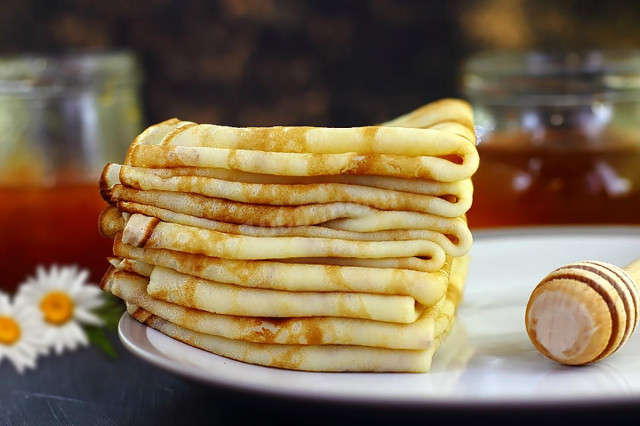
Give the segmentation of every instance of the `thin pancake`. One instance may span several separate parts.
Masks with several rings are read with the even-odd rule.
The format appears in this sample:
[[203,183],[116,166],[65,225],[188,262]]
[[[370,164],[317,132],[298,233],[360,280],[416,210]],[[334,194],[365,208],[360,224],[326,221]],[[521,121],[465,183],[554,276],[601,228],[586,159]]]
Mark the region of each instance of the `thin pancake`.
[[[163,221],[210,230],[233,234],[260,237],[309,237],[369,241],[391,241],[430,240],[440,245],[447,255],[454,256],[461,256],[467,253],[471,247],[472,241],[472,235],[469,229],[461,221],[451,234],[440,231],[416,229],[404,229],[367,232],[359,232],[330,228],[321,225],[309,226],[298,226],[266,227],[236,224],[202,218],[175,212],[153,206],[123,201],[118,203],[118,207],[122,212],[137,213],[147,216],[155,217]],[[124,220],[107,226],[110,235],[114,235],[114,229],[121,233],[124,228]]]
[[333,154],[356,152],[364,154],[381,154],[411,156],[440,156],[455,153],[458,146],[469,141],[456,135],[445,131],[426,128],[406,128],[378,126],[371,126],[347,128],[330,128],[301,126],[297,127],[286,127],[282,126],[241,128],[209,124],[199,124],[183,122],[168,133],[159,144],[167,146],[208,147],[235,150],[253,150],[267,152]]
[[291,345],[255,343],[209,335],[192,331],[138,309],[145,319],[144,323],[166,335],[191,346],[225,357],[252,364],[295,370],[332,372],[410,372],[421,373],[429,371],[434,353],[449,330],[434,338],[434,344],[429,349],[417,350],[391,349],[361,346],[339,345]]
[[[435,196],[455,202],[455,200],[466,203],[472,192],[471,178],[453,182],[440,182],[431,180],[398,178],[386,176],[346,175],[320,176],[307,177],[299,176],[292,177],[250,173],[232,170],[209,168],[183,167],[178,168],[140,169],[159,177],[166,178],[185,176],[192,176],[212,178],[228,181],[258,184],[280,184],[284,185],[329,183],[354,185]],[[120,183],[119,178],[120,171],[123,166],[119,164],[110,163],[105,166],[103,180],[105,186],[112,187],[116,184]]]
[[428,213],[446,217],[456,217],[466,213],[470,205],[470,196],[464,199],[468,203],[451,202],[447,199],[435,196],[340,183],[278,184],[246,183],[199,176],[187,176],[161,177],[144,169],[122,166],[119,174],[120,182],[129,187],[141,190],[152,190],[191,193],[211,197],[246,203],[268,205],[295,206],[313,204],[344,202],[356,203],[383,210],[404,210]]
[[421,272],[412,270],[392,268],[376,268],[357,266],[326,265],[307,263],[288,263],[272,261],[223,259],[159,249],[138,248],[122,243],[121,238],[116,238],[113,250],[115,256],[173,269],[181,273],[209,280],[241,286],[291,291],[328,292],[354,292],[410,296],[423,305],[431,305],[441,299],[445,292],[449,277],[450,263],[446,264],[444,268],[435,272]]
[[[393,229],[412,230],[429,230],[455,236],[455,239],[468,241],[470,236],[465,217],[447,218],[431,214],[405,211],[392,211],[380,210],[354,203],[344,203],[340,202],[297,206],[272,206],[243,203],[191,194],[154,190],[142,191],[125,187],[117,184],[113,191],[113,199],[117,202],[128,202],[156,207],[178,213],[222,222],[264,227],[286,227],[316,225],[330,223],[332,228],[360,232],[372,232]],[[346,222],[330,222],[338,219],[359,219]]]
[[443,266],[446,260],[446,255],[440,246],[432,241],[424,240],[398,241],[359,241],[318,238],[290,237],[253,237],[229,234],[166,222],[138,214],[133,214],[127,223],[123,232],[123,242],[139,247],[160,248],[177,251],[231,259],[278,259],[302,257],[329,257],[370,259],[383,258],[410,257],[415,256],[430,260],[433,264]]
[[150,276],[147,291],[152,297],[182,306],[214,313],[243,316],[274,317],[315,317],[322,316],[356,318],[399,323],[413,323],[424,310],[424,306],[417,304],[414,298],[406,296],[382,295],[363,293],[333,292],[293,292],[236,286],[198,278],[179,273],[171,269],[155,266]]
[[[344,128],[310,127],[306,126],[291,127],[285,126],[240,128],[209,124],[198,124],[186,121],[178,122],[174,121],[164,123],[169,132],[145,136],[134,141],[131,147],[138,147],[142,145],[155,145],[197,147],[210,147],[234,150],[254,150],[266,152],[330,154],[357,152],[365,154],[392,154],[412,156],[440,156],[452,153],[459,144],[470,143],[467,139],[446,131],[432,129],[424,125],[427,121],[425,111],[429,109],[433,111],[438,110],[432,106],[414,112],[414,116],[420,116],[419,125],[412,128],[401,126],[371,126]],[[447,113],[456,108],[460,114],[436,117],[434,125],[444,121],[465,123],[472,130],[471,106],[463,101],[451,101]],[[399,121],[410,122],[419,120],[407,120],[405,115]],[[445,102],[441,102],[439,111],[443,112]]]
[[[127,303],[129,311],[134,318],[167,335],[192,346],[220,355],[248,363],[289,369],[313,371],[359,371],[382,372],[426,372],[430,369],[433,356],[439,345],[448,335],[455,321],[455,314],[441,316],[440,331],[436,336],[428,349],[414,350],[381,348],[355,345],[283,344],[257,343],[225,338],[191,330],[156,316],[142,308]],[[467,263],[465,257],[460,264],[454,264],[454,278],[450,287],[454,290],[448,294],[453,305],[458,301],[466,278]]]
[[186,308],[153,298],[147,292],[148,279],[142,276],[113,269],[106,274],[101,283],[103,289],[145,310],[166,320],[191,330],[217,336],[260,343],[321,345],[332,344],[360,345],[401,349],[426,349],[432,345],[434,337],[445,332],[456,305],[448,298],[444,298],[435,306],[425,309],[421,316],[411,324],[401,324],[348,318],[322,317],[278,319],[274,318],[242,317],[208,313],[204,311]]
[[139,167],[160,168],[186,167],[219,168],[255,173],[289,176],[313,176],[349,174],[391,176],[395,177],[429,179],[445,182],[453,182],[469,178],[475,173],[479,164],[478,153],[474,146],[464,138],[460,138],[461,142],[451,153],[446,153],[439,156],[416,156],[383,154],[364,154],[357,152],[351,152],[336,154],[298,153],[262,151],[206,147],[143,145],[132,146],[129,148],[127,165]]
[[[299,258],[279,259],[278,262],[305,264],[334,265],[374,268],[386,268],[427,272],[436,272],[442,269],[444,265],[437,262],[433,259],[414,257],[369,259],[353,258],[328,258],[330,257],[318,258],[307,257],[305,258]],[[152,221],[141,227],[139,232],[146,235],[151,232],[156,223]],[[104,233],[113,229],[109,223],[99,222],[100,231]],[[132,215],[126,212],[120,212],[125,220],[125,222],[129,220]],[[110,238],[115,238],[118,242],[122,237],[117,237],[117,235],[111,235]],[[123,228],[119,227],[118,233],[122,233]],[[114,206],[107,209],[117,210]]]

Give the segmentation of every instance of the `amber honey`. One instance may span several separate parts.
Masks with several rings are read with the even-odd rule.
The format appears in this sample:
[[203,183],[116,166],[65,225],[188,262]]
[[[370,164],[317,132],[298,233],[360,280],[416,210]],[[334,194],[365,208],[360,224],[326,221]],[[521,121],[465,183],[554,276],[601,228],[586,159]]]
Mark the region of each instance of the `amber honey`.
[[106,269],[106,257],[110,254],[111,242],[100,235],[97,228],[98,216],[106,204],[101,198],[96,184],[62,185],[49,188],[27,187],[0,187],[0,277],[0,290],[13,292],[19,284],[35,273],[37,265],[74,265],[90,270],[90,281],[97,283]]
[[640,224],[640,147],[636,149],[616,143],[599,143],[595,146],[585,143],[567,143],[565,148],[555,144],[548,146],[537,147],[533,144],[514,144],[511,148],[503,143],[488,143],[479,146],[481,164],[474,178],[474,203],[468,217],[470,227],[533,225],[606,224]]

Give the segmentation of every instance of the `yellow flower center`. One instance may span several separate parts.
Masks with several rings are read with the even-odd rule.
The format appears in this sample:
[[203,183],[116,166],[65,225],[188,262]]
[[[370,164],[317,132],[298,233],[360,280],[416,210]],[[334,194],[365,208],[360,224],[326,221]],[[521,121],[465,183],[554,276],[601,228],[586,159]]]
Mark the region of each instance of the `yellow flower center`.
[[13,318],[6,316],[0,316],[0,344],[8,346],[12,345],[17,342],[20,338],[21,334],[21,330],[19,325]]
[[59,291],[51,291],[42,298],[40,304],[40,308],[44,315],[44,319],[49,323],[55,325],[61,325],[66,323],[73,317],[74,305],[73,301],[66,293]]

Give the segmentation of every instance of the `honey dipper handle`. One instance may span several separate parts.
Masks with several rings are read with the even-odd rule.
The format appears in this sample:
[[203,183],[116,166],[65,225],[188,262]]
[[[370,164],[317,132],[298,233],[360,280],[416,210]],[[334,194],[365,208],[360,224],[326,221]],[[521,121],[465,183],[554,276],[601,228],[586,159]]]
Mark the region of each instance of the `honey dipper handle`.
[[640,287],[640,258],[639,258],[634,261],[628,265],[624,267],[625,273],[626,271],[634,281],[636,285],[636,286]]

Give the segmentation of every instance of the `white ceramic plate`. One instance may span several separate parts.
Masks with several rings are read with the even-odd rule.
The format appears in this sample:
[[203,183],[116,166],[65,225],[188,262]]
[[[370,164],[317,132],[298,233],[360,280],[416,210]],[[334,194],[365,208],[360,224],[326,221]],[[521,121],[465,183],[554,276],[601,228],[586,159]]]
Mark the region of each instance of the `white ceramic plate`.
[[543,357],[529,341],[524,326],[524,313],[527,300],[533,288],[548,272],[564,264],[581,260],[601,260],[624,266],[640,256],[640,227],[573,227],[569,228],[534,228],[476,232],[464,301],[459,309],[456,327],[435,355],[431,372],[423,374],[318,373],[290,371],[246,364],[211,354],[176,341],[135,321],[125,314],[121,320],[119,330],[121,340],[128,349],[148,362],[182,376],[219,386],[226,386],[273,395],[356,402],[402,404],[425,406],[530,405],[640,403],[640,332],[636,333],[622,348],[604,361],[584,367],[568,367],[557,364]]

